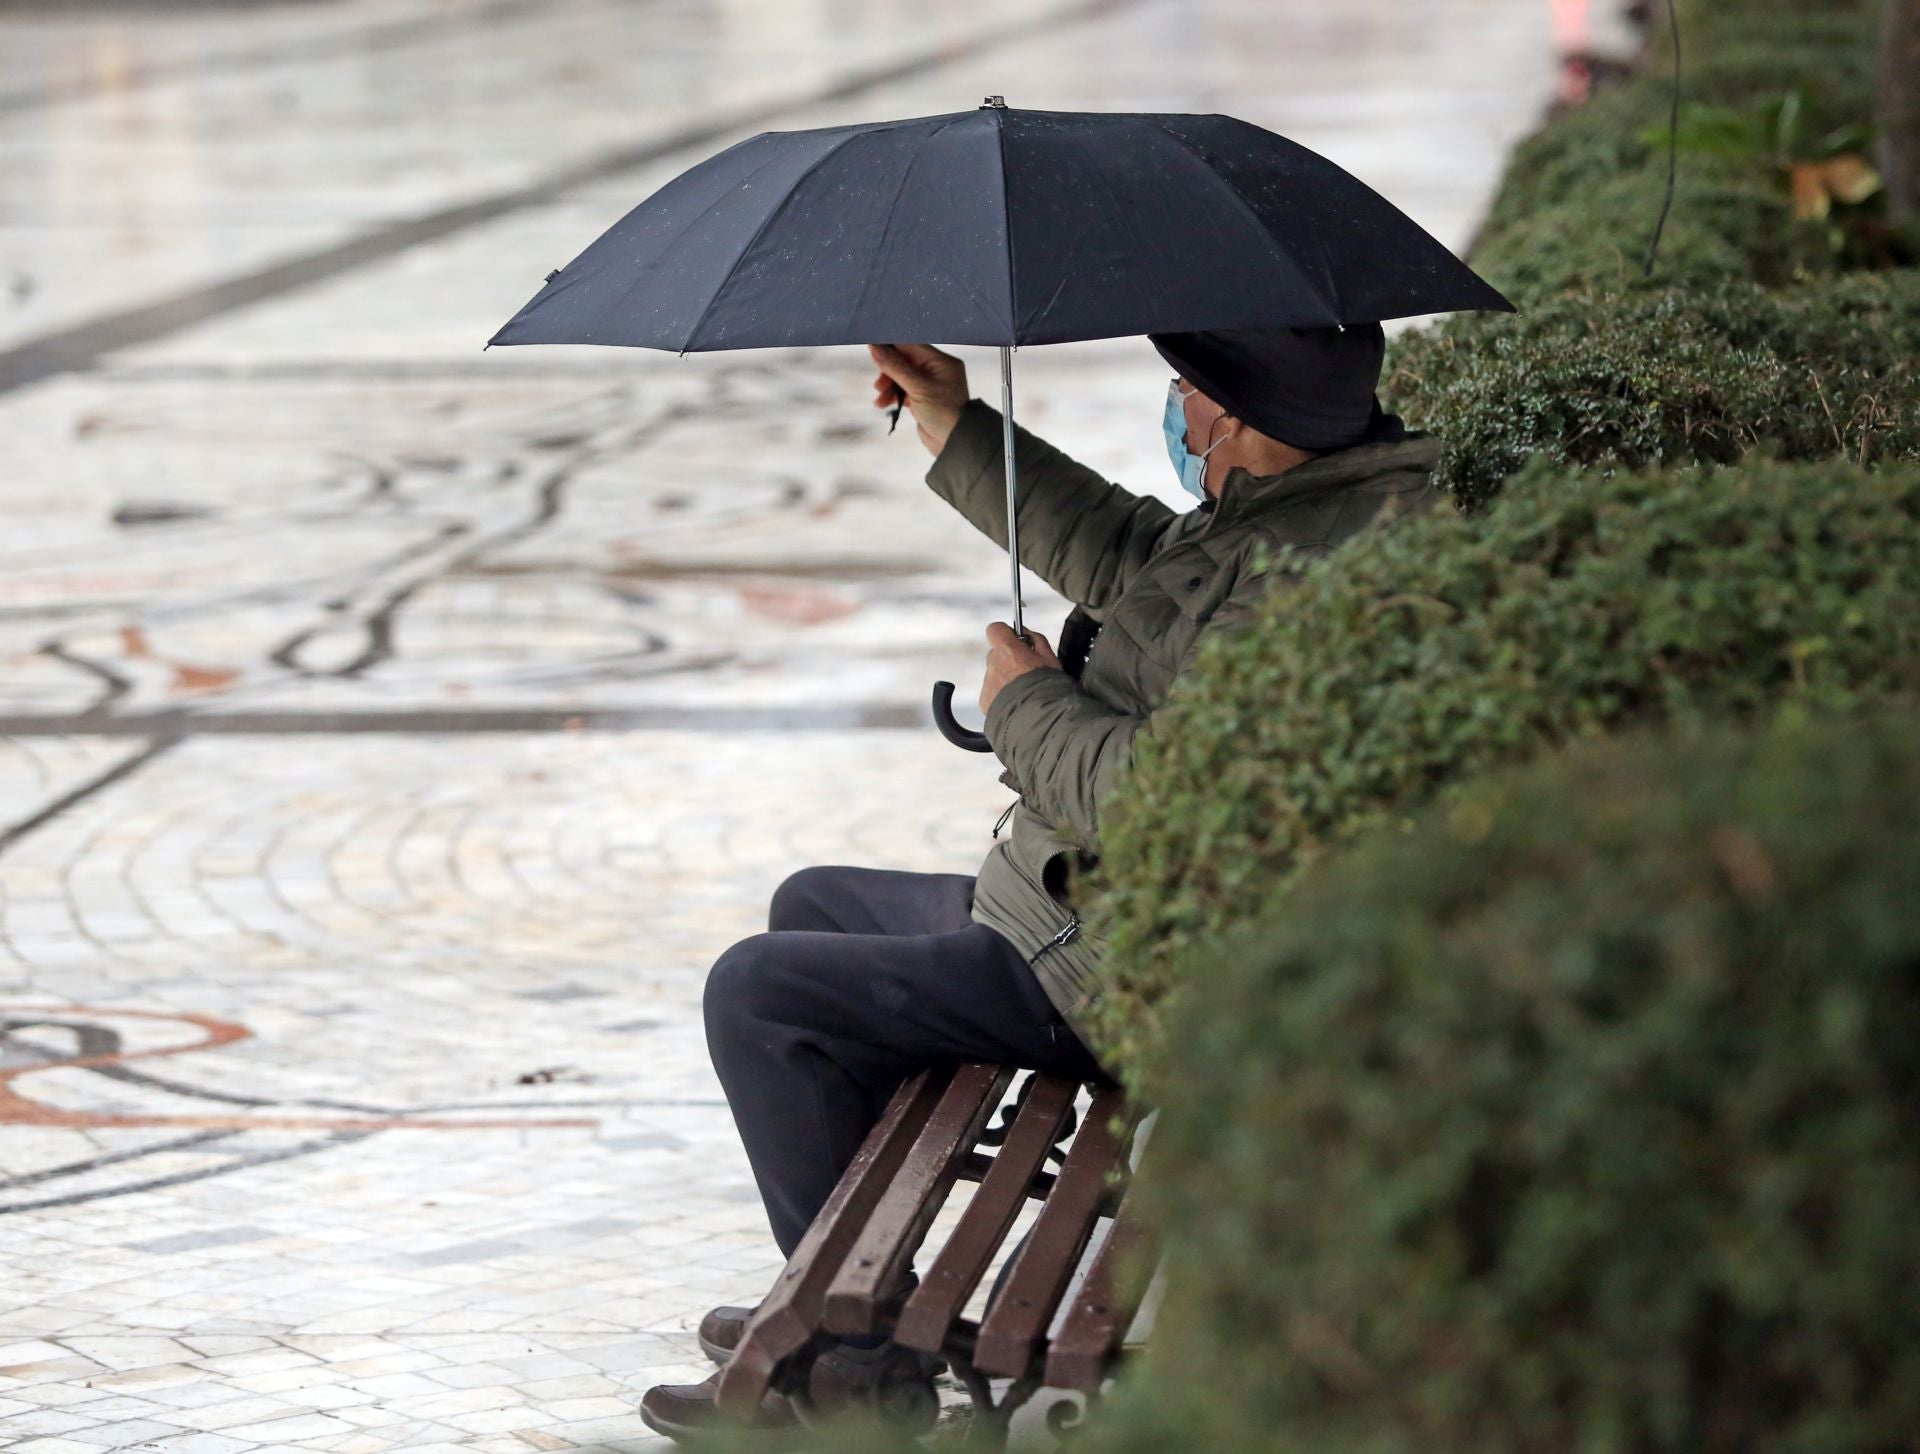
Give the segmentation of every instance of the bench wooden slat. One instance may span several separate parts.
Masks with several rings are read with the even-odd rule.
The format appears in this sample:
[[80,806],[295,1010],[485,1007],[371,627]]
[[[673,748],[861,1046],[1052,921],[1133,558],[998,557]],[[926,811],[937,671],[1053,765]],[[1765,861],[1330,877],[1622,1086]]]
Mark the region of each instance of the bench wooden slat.
[[715,1396],[721,1410],[739,1419],[753,1416],[780,1362],[809,1343],[819,1322],[826,1290],[940,1099],[951,1076],[949,1071],[926,1071],[904,1083],[853,1158],[776,1283],[746,1327],[737,1350],[724,1371]]
[[1111,1122],[1126,1107],[1123,1091],[1110,1087],[1098,1093],[1072,1145],[1053,1192],[1043,1204],[1029,1238],[1004,1287],[983,1318],[973,1357],[974,1367],[987,1374],[1017,1378],[1025,1374],[1089,1238],[1106,1192],[1108,1173],[1123,1166],[1130,1134],[1116,1134]]
[[1079,1089],[1076,1082],[1053,1076],[1039,1076],[1028,1092],[1010,1131],[944,1247],[904,1307],[893,1335],[895,1342],[930,1353],[939,1351],[965,1304],[981,1280],[1029,1194],[1028,1190],[1067,1118]]
[[[959,1175],[960,1179],[976,1183],[982,1181],[995,1162],[996,1157],[975,1150],[963,1160]],[[1053,1173],[1044,1170],[1035,1172],[1027,1187],[1027,1197],[1040,1200],[1050,1193],[1056,1178]]]
[[1013,1067],[972,1063],[960,1066],[840,1268],[826,1295],[822,1326],[829,1332],[844,1336],[870,1335],[877,1329],[879,1304],[894,1288],[948,1196],[963,1163],[1014,1076]]
[[1096,1392],[1137,1313],[1145,1290],[1144,1284],[1119,1286],[1118,1273],[1129,1254],[1149,1241],[1130,1196],[1123,1200],[1107,1240],[1101,1247],[1048,1350],[1044,1381],[1046,1387]]

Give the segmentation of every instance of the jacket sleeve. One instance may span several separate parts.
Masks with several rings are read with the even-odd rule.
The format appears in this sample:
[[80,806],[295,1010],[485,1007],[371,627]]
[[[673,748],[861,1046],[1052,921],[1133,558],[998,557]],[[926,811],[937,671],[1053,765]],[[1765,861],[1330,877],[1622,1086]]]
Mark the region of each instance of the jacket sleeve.
[[[1066,598],[1097,610],[1117,599],[1134,572],[1151,556],[1166,529],[1180,514],[1155,497],[1135,495],[1075,461],[1015,423],[1017,501],[1021,562]],[[997,545],[1007,545],[1002,414],[977,398],[969,401],[926,477],[928,485]]]
[[[1132,714],[1117,712],[1061,669],[1045,668],[1027,672],[1007,683],[994,698],[983,727],[990,744],[1007,770],[1000,778],[1046,818],[1063,837],[1088,853],[1100,853],[1099,807],[1129,769],[1137,735],[1150,727],[1156,713]],[[1200,641],[1249,624],[1258,600],[1283,577],[1257,575],[1245,577],[1209,618],[1175,672],[1175,686],[1193,660]]]

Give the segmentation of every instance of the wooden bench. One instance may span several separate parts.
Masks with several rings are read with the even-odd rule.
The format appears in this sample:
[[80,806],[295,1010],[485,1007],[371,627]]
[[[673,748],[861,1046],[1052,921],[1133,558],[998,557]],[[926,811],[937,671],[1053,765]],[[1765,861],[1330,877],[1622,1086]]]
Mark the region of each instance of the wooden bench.
[[[1096,1087],[1085,1121],[1075,1128],[1074,1103],[1082,1086],[1068,1079],[1031,1073],[998,1127],[987,1125],[1018,1073],[1010,1067],[973,1063],[924,1072],[902,1085],[745,1330],[719,1384],[718,1401],[727,1412],[749,1417],[769,1387],[790,1395],[805,1414],[806,1367],[818,1346],[835,1335],[888,1335],[900,1345],[944,1357],[973,1400],[976,1436],[1003,1444],[1010,1415],[1042,1388],[1080,1391],[1093,1398],[1118,1359],[1140,1297],[1116,1282],[1116,1267],[1141,1238],[1125,1195],[1134,1120],[1119,1089]],[[949,1236],[909,1296],[898,1296],[913,1258],[958,1180],[980,1183]],[[977,1322],[962,1315],[1029,1198],[1042,1202],[1030,1231],[1006,1264]],[[1099,1220],[1104,1215],[1115,1223],[1053,1336],[1056,1313]],[[989,1383],[994,1377],[1013,1380],[996,1403]]]

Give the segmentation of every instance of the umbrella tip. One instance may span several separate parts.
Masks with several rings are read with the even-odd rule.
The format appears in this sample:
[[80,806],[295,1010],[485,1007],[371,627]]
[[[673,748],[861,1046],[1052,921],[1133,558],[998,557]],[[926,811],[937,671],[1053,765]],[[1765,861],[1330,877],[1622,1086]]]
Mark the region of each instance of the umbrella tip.
[[548,284],[560,275],[560,269],[554,269],[545,275],[544,282]]
[[982,104],[983,108],[1006,109],[1006,103],[1002,95],[995,94],[986,96]]

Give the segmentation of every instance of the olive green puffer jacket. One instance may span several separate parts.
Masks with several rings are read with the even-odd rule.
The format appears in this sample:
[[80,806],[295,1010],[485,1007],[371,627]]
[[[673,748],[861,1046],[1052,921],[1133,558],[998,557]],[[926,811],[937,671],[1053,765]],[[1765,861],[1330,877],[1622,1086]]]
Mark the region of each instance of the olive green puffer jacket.
[[[1286,563],[1260,575],[1249,561],[1258,546],[1292,547],[1291,564],[1320,556],[1370,522],[1425,507],[1438,495],[1430,479],[1440,446],[1430,434],[1410,433],[1399,442],[1356,445],[1269,477],[1228,470],[1218,496],[1185,513],[1112,484],[1016,425],[1020,560],[1100,626],[1078,680],[1064,670],[1038,669],[1014,678],[995,696],[983,728],[1005,771],[1000,780],[1020,794],[1007,835],[995,842],[978,874],[971,917],[1005,934],[1028,956],[1051,1001],[1077,1030],[1099,990],[1104,943],[1085,929],[1065,890],[1070,853],[1086,868],[1100,850],[1100,806],[1126,772],[1136,739],[1191,658],[1204,628],[1219,631],[1247,621],[1258,598],[1285,577]],[[970,401],[926,477],[927,483],[989,538],[1006,546],[1002,415],[977,398]]]

